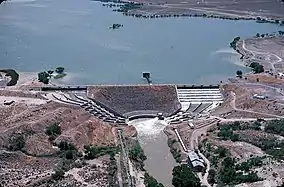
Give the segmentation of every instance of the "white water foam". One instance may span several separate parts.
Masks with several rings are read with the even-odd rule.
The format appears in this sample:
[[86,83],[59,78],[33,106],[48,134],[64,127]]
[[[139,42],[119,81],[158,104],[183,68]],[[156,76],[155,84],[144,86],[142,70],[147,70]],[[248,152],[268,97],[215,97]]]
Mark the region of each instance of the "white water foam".
[[131,121],[127,124],[134,126],[138,132],[138,135],[143,142],[148,140],[152,140],[156,138],[163,130],[168,124],[163,120],[158,120],[158,118],[154,118],[150,119],[139,119]]

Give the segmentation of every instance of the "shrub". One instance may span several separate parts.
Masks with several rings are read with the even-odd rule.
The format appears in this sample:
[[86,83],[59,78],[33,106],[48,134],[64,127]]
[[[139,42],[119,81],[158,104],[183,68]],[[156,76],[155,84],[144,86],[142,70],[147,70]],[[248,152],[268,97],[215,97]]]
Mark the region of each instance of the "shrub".
[[147,159],[146,155],[145,155],[143,150],[140,145],[138,141],[137,141],[134,147],[132,147],[129,151],[129,155],[130,159],[137,161],[143,161]]
[[10,139],[10,142],[9,149],[13,151],[21,150],[25,145],[25,139],[23,135],[16,135]]
[[73,159],[74,158],[74,154],[72,150],[68,150],[65,155],[66,159]]
[[46,128],[46,134],[49,136],[53,136],[51,135],[56,136],[57,136],[61,134],[61,128],[59,124],[60,123],[55,123]]
[[159,183],[156,179],[151,176],[146,172],[145,171],[144,178],[144,183],[146,187],[164,187],[163,184]]
[[64,72],[64,67],[57,67],[55,71],[56,73],[60,74]]
[[59,180],[63,178],[65,173],[62,169],[56,169],[54,174],[52,174],[52,179],[57,180]]
[[11,79],[7,84],[7,86],[12,86],[16,85],[19,78],[19,75],[15,70],[11,69],[1,69],[0,72],[2,72],[6,74],[6,76],[10,76],[11,78]]
[[191,168],[186,165],[187,164],[183,164],[179,166],[175,166],[172,173],[173,177],[172,182],[173,186],[178,187],[199,187],[201,186],[200,181],[195,175]]
[[85,152],[85,159],[94,159],[100,157],[98,156],[103,156],[103,155],[115,153],[117,152],[117,148],[116,147],[112,147],[102,146],[101,147],[97,146],[93,146],[87,145],[89,146],[84,146]]

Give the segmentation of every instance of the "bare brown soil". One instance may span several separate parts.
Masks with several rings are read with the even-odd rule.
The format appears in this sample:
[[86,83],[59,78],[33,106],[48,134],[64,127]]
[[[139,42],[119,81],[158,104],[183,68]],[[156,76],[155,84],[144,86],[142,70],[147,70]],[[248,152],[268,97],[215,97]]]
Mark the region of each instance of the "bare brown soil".
[[270,71],[277,75],[277,71],[282,72],[284,67],[284,37],[282,36],[267,36],[263,37],[254,37],[242,40],[238,42],[237,41],[237,46],[236,50],[241,54],[244,56],[242,58],[246,65],[248,65],[253,62],[257,62],[263,65],[265,69]]
[[[64,140],[73,143],[79,152],[83,152],[83,147],[90,144],[98,146],[116,146],[115,141],[116,134],[114,133],[115,127],[95,117],[88,113],[83,109],[79,107],[53,102],[42,104],[29,105],[18,101],[10,105],[6,105],[0,104],[0,177],[1,185],[8,186],[20,186],[24,185],[31,186],[47,186],[46,182],[52,180],[51,177],[55,169],[62,165],[66,160],[64,155],[60,154],[59,147],[52,145]],[[111,163],[108,156],[100,160],[106,163],[98,164],[94,163],[88,164],[82,164],[82,160],[76,160],[81,163],[73,164],[75,168],[69,171],[63,179],[56,183],[49,183],[49,186],[63,185],[80,186],[88,185],[99,186],[108,186],[109,178],[109,164]],[[40,96],[30,92],[12,91],[0,91],[3,96],[10,95],[6,98],[27,98],[37,100]],[[57,136],[55,140],[51,142],[48,135],[45,132],[47,127],[55,123],[59,123],[61,128],[61,134]],[[24,137],[24,147],[17,151],[12,151],[10,146],[14,144],[14,138],[20,136]],[[137,132],[135,128],[130,126],[122,126],[126,138],[136,136]],[[91,162],[99,161],[96,159]]]
[[[283,98],[283,94],[280,86],[281,86],[282,79],[276,79],[274,76],[273,78],[269,75],[259,74],[261,75],[255,74],[257,75],[248,75],[246,81],[244,78],[241,80],[236,80],[236,82],[227,84],[222,86],[223,91],[224,95],[224,101],[219,108],[218,108],[211,114],[218,115],[222,117],[231,118],[241,117],[242,118],[265,118],[281,116],[283,112],[283,106],[282,102]],[[266,96],[268,97],[264,100],[260,99],[252,98],[256,94]],[[234,102],[232,94],[235,93],[235,102]],[[257,79],[258,77],[260,81],[252,81]]]
[[244,0],[238,0],[234,1],[222,0],[218,1],[208,0],[203,1],[195,0],[186,0],[182,1],[172,0],[135,0],[136,2],[140,2],[145,4],[141,9],[135,10],[132,12],[142,14],[160,15],[177,14],[199,14],[214,15],[228,17],[254,17],[259,16],[273,18],[278,19],[282,19],[284,14],[284,5],[279,1],[275,1],[265,0],[261,1],[255,0],[248,1]]
[[93,86],[88,88],[88,93],[89,97],[93,98],[98,101],[113,109],[120,114],[124,114],[129,112],[146,110],[149,111],[159,111],[165,113],[165,115],[173,113],[177,111],[181,107],[178,101],[177,96],[176,90],[174,86],[151,86],[139,85],[137,86]]

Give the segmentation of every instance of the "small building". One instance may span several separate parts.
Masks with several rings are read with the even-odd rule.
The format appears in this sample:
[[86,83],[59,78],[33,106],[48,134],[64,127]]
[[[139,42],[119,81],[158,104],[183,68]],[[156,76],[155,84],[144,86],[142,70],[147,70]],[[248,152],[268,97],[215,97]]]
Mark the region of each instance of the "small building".
[[187,157],[188,155],[188,159],[189,165],[190,165],[197,171],[199,172],[205,168],[204,162],[203,159],[200,158],[197,153],[193,151],[189,151]]

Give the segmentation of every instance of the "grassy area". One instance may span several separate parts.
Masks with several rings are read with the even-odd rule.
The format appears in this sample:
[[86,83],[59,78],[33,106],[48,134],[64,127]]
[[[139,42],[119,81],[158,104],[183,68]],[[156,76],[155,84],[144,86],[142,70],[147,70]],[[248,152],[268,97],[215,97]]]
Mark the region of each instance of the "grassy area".
[[11,69],[0,69],[0,72],[2,72],[6,74],[5,76],[10,76],[11,78],[11,79],[7,84],[7,86],[12,86],[16,85],[19,78],[19,75],[15,70]]

